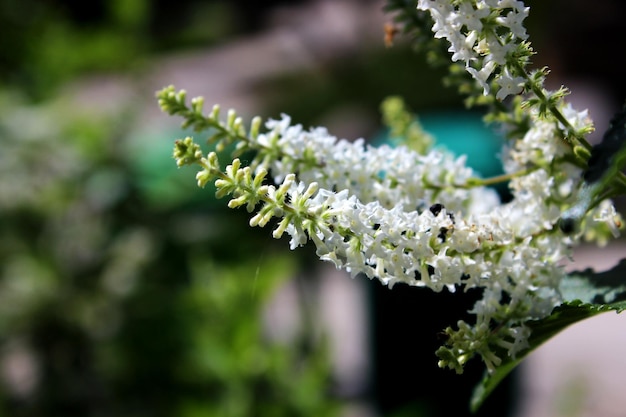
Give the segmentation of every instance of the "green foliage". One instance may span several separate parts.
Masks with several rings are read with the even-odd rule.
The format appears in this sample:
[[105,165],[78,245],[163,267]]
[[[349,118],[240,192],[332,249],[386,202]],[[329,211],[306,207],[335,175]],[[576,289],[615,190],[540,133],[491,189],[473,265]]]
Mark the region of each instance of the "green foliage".
[[194,404],[201,400],[212,405],[210,415],[239,416],[244,417],[254,415],[283,416],[301,415],[324,416],[333,414],[334,405],[326,399],[323,387],[327,382],[328,362],[324,351],[314,354],[311,333],[303,332],[293,341],[286,345],[272,345],[263,340],[262,320],[259,314],[278,285],[296,270],[291,257],[273,255],[262,260],[255,269],[253,264],[237,265],[217,265],[214,260],[203,258],[193,259],[193,278],[183,296],[186,311],[182,312],[187,319],[184,324],[192,335],[192,345],[179,365],[186,378],[207,384],[207,375],[211,375],[214,388],[205,399],[195,397]]
[[8,0],[0,5],[0,22],[3,28],[3,38],[0,42],[0,76],[3,80],[0,87],[19,88],[33,98],[40,99],[47,97],[61,84],[71,80],[77,75],[95,71],[107,71],[132,68],[138,64],[138,57],[145,56],[149,42],[147,34],[150,4],[144,0],[115,1],[91,4],[89,8],[29,0],[23,1]]
[[[182,1],[173,6],[162,2],[152,2],[145,0],[94,0],[88,3],[73,1],[4,0],[0,5],[0,25],[4,31],[0,41],[0,89],[16,89],[27,95],[30,100],[40,101],[51,98],[60,86],[86,74],[123,71],[134,71],[143,69],[146,59],[156,53],[166,50],[197,46],[204,47],[242,30],[239,6],[223,0],[213,0],[204,2]],[[166,24],[176,26],[176,30],[164,29]]]
[[389,136],[392,141],[400,139],[405,146],[421,154],[425,154],[430,148],[435,140],[424,130],[418,120],[417,116],[411,113],[406,109],[403,99],[397,96],[386,98],[381,105],[381,110],[383,122],[389,129]]
[[[328,398],[329,364],[324,340],[312,337],[311,329],[304,325],[293,343],[280,343],[265,336],[262,310],[277,288],[296,272],[296,259],[277,253],[264,237],[255,235],[232,211],[207,209],[208,199],[184,178],[186,174],[167,164],[150,167],[151,161],[169,161],[169,147],[159,147],[152,135],[150,147],[137,137],[130,137],[121,115],[88,116],[57,103],[31,107],[21,104],[19,98],[2,95],[0,126],[0,176],[12,179],[0,182],[0,362],[23,360],[34,372],[27,382],[8,379],[0,390],[0,414],[16,416],[132,415],[137,416],[250,416],[332,416],[337,406]],[[163,181],[158,188],[145,180],[158,172]]]

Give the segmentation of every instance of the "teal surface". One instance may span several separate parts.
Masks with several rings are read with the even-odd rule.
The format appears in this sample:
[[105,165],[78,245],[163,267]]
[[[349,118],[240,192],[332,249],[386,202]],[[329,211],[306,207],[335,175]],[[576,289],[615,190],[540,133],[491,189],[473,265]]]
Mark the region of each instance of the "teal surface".
[[459,112],[428,113],[420,115],[420,121],[424,129],[436,139],[436,146],[444,147],[456,155],[467,155],[467,165],[477,170],[484,178],[502,174],[502,166],[499,156],[502,148],[503,140],[496,133],[492,127],[485,125],[480,114],[465,111]]

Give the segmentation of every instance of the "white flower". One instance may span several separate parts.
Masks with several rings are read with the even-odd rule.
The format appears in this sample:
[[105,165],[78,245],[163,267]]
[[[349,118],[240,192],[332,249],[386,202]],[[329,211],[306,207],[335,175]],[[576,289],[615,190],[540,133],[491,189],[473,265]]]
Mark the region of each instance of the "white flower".
[[[428,207],[436,194],[438,202],[452,210],[468,212],[484,207],[482,201],[492,202],[497,201],[497,194],[492,190],[484,188],[476,189],[461,189],[455,186],[479,175],[466,166],[466,157],[457,158],[442,150],[434,150],[425,156],[404,147],[393,148],[387,145],[377,147],[367,146],[362,139],[352,142],[340,140],[328,134],[327,129],[317,128],[305,130],[299,125],[291,126],[287,115],[280,121],[271,120],[267,125],[275,136],[274,141],[280,144],[281,153],[275,153],[275,158],[265,157],[257,169],[265,168],[271,172],[276,182],[280,182],[287,174],[297,172],[300,181],[308,183],[317,182],[322,189],[348,190],[363,203],[376,201],[388,208],[400,205],[411,211]],[[311,159],[317,164],[306,164]],[[266,135],[258,135],[266,141]]]
[[[592,127],[592,122],[589,116],[588,109],[584,109],[583,111],[578,111],[572,107],[571,103],[566,103],[560,110],[569,123],[574,129],[579,130],[590,127]],[[559,121],[558,125],[560,129],[565,131],[566,127]]]
[[484,91],[484,95],[489,95],[490,87],[488,83],[488,79],[491,75],[496,67],[496,63],[493,61],[487,61],[484,65],[480,70],[476,70],[476,69],[470,66],[466,66],[466,70],[470,73],[475,80],[479,82]]
[[[488,78],[496,71],[500,74],[495,78],[500,88],[496,95],[499,100],[504,100],[507,96],[517,94],[522,91],[525,81],[522,77],[512,77],[507,68],[511,54],[521,42],[528,38],[523,23],[528,14],[529,8],[523,6],[523,2],[511,0],[467,1],[461,2],[455,7],[451,1],[419,0],[418,9],[429,11],[434,22],[432,29],[436,38],[445,38],[450,44],[448,51],[452,53],[451,58],[452,62],[463,61],[466,69],[482,87],[485,95],[489,94]],[[483,20],[493,12],[502,13],[494,20],[501,28],[484,27]]]
[[450,1],[442,0],[418,0],[417,9],[434,11],[440,14],[443,19],[447,19],[453,11],[454,9]]
[[456,19],[459,24],[463,25],[470,31],[480,32],[483,28],[483,24],[481,20],[486,17],[490,14],[490,9],[487,7],[481,7],[480,2],[475,9],[470,2],[468,2],[459,4],[458,14],[456,15]]
[[495,97],[499,100],[503,100],[510,95],[515,95],[520,93],[524,89],[525,79],[522,77],[516,76],[512,76],[507,68],[505,68],[504,72],[497,77],[496,78],[496,82],[500,87]]
[[507,65],[509,57],[516,48],[516,44],[513,42],[505,42],[493,34],[487,34],[483,43],[480,44],[480,48],[489,52],[485,60],[495,62],[497,66],[502,67]]
[[471,253],[478,250],[481,246],[481,234],[483,239],[488,238],[488,235],[485,234],[483,230],[479,230],[476,225],[471,225],[470,227],[462,229],[455,229],[450,238],[450,242],[449,243],[451,248],[461,253]]
[[558,139],[559,132],[557,131],[555,123],[544,120],[539,120],[535,111],[532,112],[534,123],[521,140],[516,141],[514,149],[512,149],[509,155],[521,166],[526,166],[529,164],[540,165],[544,165],[548,164],[570,152],[569,148],[562,140]]
[[508,28],[515,37],[522,40],[526,40],[528,37],[525,27],[523,25],[524,20],[528,15],[529,8],[527,7],[520,10],[513,10],[509,11],[505,17],[499,17],[495,20],[503,26]]
[[620,233],[619,229],[623,226],[623,222],[620,215],[616,211],[614,206],[610,200],[603,200],[598,207],[593,211],[592,218],[595,222],[600,222],[606,224],[615,238],[619,237]]
[[466,36],[456,31],[452,36],[447,37],[450,43],[448,51],[453,53],[451,59],[453,62],[460,61],[464,61],[468,66],[469,62],[477,59],[477,55],[474,48],[478,35],[476,31],[470,31]]

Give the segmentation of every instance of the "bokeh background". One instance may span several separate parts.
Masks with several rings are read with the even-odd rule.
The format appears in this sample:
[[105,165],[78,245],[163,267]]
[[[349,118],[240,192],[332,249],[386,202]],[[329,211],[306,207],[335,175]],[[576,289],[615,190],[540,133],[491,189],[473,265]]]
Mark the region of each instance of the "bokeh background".
[[[433,294],[399,286],[390,291],[376,282],[351,278],[317,261],[312,250],[288,251],[286,242],[273,240],[269,231],[247,228],[247,213],[225,209],[209,189],[196,189],[193,170],[178,170],[171,158],[172,139],[187,134],[179,129],[179,121],[160,113],[153,93],[170,83],[245,116],[277,117],[283,111],[305,126],[324,124],[337,136],[385,141],[378,105],[389,95],[401,95],[429,130],[449,149],[470,153],[469,161],[487,176],[499,168],[492,154],[500,140],[481,123],[481,113],[464,111],[461,97],[440,82],[446,68],[432,69],[399,37],[393,48],[385,48],[383,2],[376,0],[245,1],[51,0],[4,0],[0,1],[0,381],[0,415],[21,417],[90,416],[466,416],[469,394],[483,372],[479,363],[471,364],[463,377],[437,367],[434,352],[439,343],[437,333],[463,316],[472,303],[472,295]],[[531,1],[530,34],[538,53],[536,62],[553,68],[553,82],[571,87],[576,108],[589,108],[601,134],[625,98],[626,88],[619,62],[625,36],[619,28],[626,14],[622,1],[596,0],[592,8],[586,1]],[[624,358],[579,348],[580,338],[536,354],[497,391],[479,415],[494,416],[620,415],[619,395],[611,398],[611,386],[623,386]],[[580,358],[608,357],[613,381],[597,384],[584,369],[602,368],[599,359],[567,375]],[[623,256],[623,248],[603,252],[604,267]],[[606,331],[594,347],[624,344]],[[588,250],[578,258],[584,265],[598,263],[599,254]],[[554,364],[564,351],[576,353],[560,369]],[[595,324],[582,335],[583,341],[601,327]],[[597,396],[596,384],[609,396]]]

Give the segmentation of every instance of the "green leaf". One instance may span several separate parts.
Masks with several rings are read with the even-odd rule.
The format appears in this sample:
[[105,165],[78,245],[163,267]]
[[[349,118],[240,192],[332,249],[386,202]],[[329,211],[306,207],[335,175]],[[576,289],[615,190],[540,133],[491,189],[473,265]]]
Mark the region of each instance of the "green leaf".
[[564,299],[568,301],[579,300],[584,303],[592,304],[598,306],[602,306],[603,311],[613,310],[622,311],[626,302],[626,259],[622,259],[618,264],[611,269],[600,273],[596,273],[591,269],[587,269],[583,271],[571,273],[561,284],[560,288]]
[[475,413],[498,385],[526,356],[548,340],[572,324],[604,312],[611,311],[621,312],[626,310],[626,259],[622,259],[616,266],[609,270],[598,273],[590,269],[569,274],[559,286],[565,302],[554,309],[550,316],[540,320],[530,321],[526,323],[532,331],[528,341],[530,347],[514,358],[507,357],[493,373],[485,373],[484,377],[475,388],[470,401],[470,410]]
[[413,150],[421,154],[426,154],[429,150],[434,141],[432,137],[426,132],[425,132],[416,115],[411,113],[407,108],[403,99],[398,96],[389,96],[381,103],[381,111],[384,123],[389,129],[389,135],[391,140],[397,140],[408,148]]
[[626,108],[616,114],[611,121],[609,129],[605,133],[601,142],[593,147],[591,157],[588,162],[588,167],[584,175],[585,182],[592,183],[599,181],[607,182],[611,181],[626,163]]

